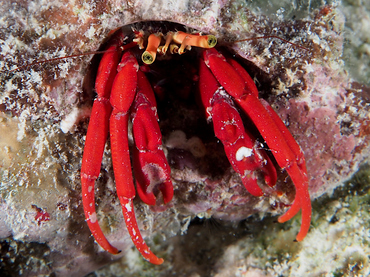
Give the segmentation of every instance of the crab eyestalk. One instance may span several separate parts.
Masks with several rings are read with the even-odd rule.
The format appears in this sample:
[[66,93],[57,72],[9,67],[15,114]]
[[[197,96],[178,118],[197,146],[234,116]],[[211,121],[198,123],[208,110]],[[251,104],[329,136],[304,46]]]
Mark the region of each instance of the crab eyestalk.
[[[176,53],[180,54],[180,55],[184,53],[186,49],[190,50],[192,46],[207,49],[215,47],[217,43],[217,38],[212,35],[208,35],[190,34],[180,31],[176,32],[168,32],[166,36],[166,41],[164,46],[160,46],[161,39],[164,35],[161,33],[151,34],[148,38],[148,43],[147,47],[145,51],[142,55],[142,61],[146,64],[151,64],[155,61],[157,52],[163,53],[161,54],[165,55],[169,47],[171,54]],[[179,48],[177,44],[181,44]],[[172,41],[176,44],[171,44]]]
[[156,33],[158,34],[151,34],[148,38],[148,43],[147,47],[145,51],[142,55],[142,61],[146,64],[151,64],[155,61],[156,57],[157,50],[160,44],[162,35],[161,33]]
[[179,51],[178,51],[180,55],[184,53],[185,49],[189,46],[193,46],[207,49],[210,48],[214,48],[217,43],[217,39],[215,36],[211,35],[203,35],[205,36],[194,34],[195,35],[184,33],[186,32],[177,31],[179,32],[173,33],[173,37],[172,40],[176,43],[181,44]]

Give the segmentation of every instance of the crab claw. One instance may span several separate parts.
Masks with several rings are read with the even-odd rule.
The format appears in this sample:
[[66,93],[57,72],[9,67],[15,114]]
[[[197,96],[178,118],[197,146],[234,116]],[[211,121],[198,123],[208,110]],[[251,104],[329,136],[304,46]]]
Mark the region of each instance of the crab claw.
[[[255,125],[266,142],[280,167],[286,169],[294,184],[296,189],[296,196],[292,205],[285,215],[279,218],[280,223],[290,219],[300,210],[302,210],[302,219],[301,228],[297,236],[298,241],[302,240],[307,234],[311,220],[311,203],[308,188],[308,180],[304,157],[302,151],[282,121],[269,105],[266,101],[258,99],[258,91],[253,81],[245,70],[235,61],[230,64],[216,49],[208,49],[203,52],[204,63],[210,70],[217,80],[217,85],[212,84],[214,93],[222,86],[238,105],[248,116]],[[200,78],[207,79],[203,82],[212,82],[208,74],[200,74]],[[202,84],[202,79],[199,84]]]
[[158,122],[155,97],[151,87],[144,74],[139,69],[138,76],[138,89],[136,98],[132,109],[133,127],[133,132],[135,144],[134,157],[134,171],[136,179],[138,194],[143,201],[149,205],[156,205],[156,194],[158,190],[162,192],[163,200],[165,204],[172,200],[173,194],[173,187],[170,175],[170,168],[162,148],[162,138]]
[[207,113],[208,119],[212,119],[216,137],[220,139],[224,146],[225,151],[230,163],[236,172],[240,174],[243,184],[250,193],[255,196],[262,196],[263,192],[257,182],[257,175],[258,170],[264,175],[265,181],[269,186],[274,186],[276,182],[277,176],[276,171],[271,161],[265,152],[259,149],[255,142],[255,138],[250,133],[245,130],[242,120],[231,98],[219,85],[217,81],[211,72],[202,61],[200,64],[200,89],[202,101]]
[[112,159],[117,189],[117,194],[120,200],[126,225],[132,240],[135,246],[145,259],[154,264],[160,264],[164,261],[156,256],[150,250],[141,236],[137,223],[132,202],[135,195],[135,189],[132,176],[128,142],[128,128],[129,110],[136,94],[138,79],[138,64],[135,58],[130,52],[125,52],[118,67],[118,72],[113,82],[110,102],[113,108],[110,119],[110,132]]

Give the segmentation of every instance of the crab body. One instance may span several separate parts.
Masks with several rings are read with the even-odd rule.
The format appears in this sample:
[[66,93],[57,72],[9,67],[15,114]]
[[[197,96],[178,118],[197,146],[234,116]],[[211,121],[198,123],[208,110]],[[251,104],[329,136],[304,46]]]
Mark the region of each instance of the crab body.
[[[258,182],[259,175],[269,187],[274,187],[277,177],[274,163],[265,150],[261,148],[254,135],[245,129],[239,110],[243,111],[255,126],[268,146],[279,167],[287,171],[296,189],[295,200],[287,212],[279,218],[279,222],[287,221],[302,209],[302,225],[296,240],[301,241],[308,232],[311,218],[311,205],[308,190],[308,180],[304,156],[300,148],[284,124],[267,102],[258,98],[258,91],[252,79],[241,65],[232,59],[227,59],[220,52],[213,48],[216,43],[215,37],[177,31],[164,33],[151,29],[149,35],[138,30],[127,36],[122,30],[118,30],[113,38],[103,47],[107,50],[100,62],[95,84],[97,96],[94,102],[87,134],[81,172],[83,206],[88,225],[97,242],[105,249],[115,255],[119,252],[104,236],[97,219],[94,200],[94,184],[100,173],[100,166],[108,134],[110,134],[111,152],[118,197],[121,203],[126,226],[135,245],[145,259],[155,264],[161,264],[164,260],[154,256],[142,238],[135,218],[133,200],[135,196],[134,178],[130,168],[133,167],[137,193],[147,205],[155,205],[161,195],[164,203],[168,203],[173,198],[173,188],[170,169],[162,145],[162,137],[158,122],[156,99],[151,85],[143,71],[147,71],[147,65],[140,65],[134,52],[147,42],[146,50],[142,54],[142,59],[145,64],[153,64],[158,55],[173,55],[182,54],[193,47],[200,51],[198,81],[200,97],[208,121],[212,121],[215,135],[222,143],[231,166],[240,175],[243,185],[252,195],[261,197],[264,193]],[[132,166],[129,151],[129,121],[132,121],[132,131],[135,145],[132,155]]]

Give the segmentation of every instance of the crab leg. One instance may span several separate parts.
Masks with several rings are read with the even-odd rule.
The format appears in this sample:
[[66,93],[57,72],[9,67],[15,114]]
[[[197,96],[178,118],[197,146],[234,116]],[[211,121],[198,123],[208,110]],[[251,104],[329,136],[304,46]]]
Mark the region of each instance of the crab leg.
[[[306,165],[304,156],[302,151],[300,147],[291,134],[283,122],[272,108],[264,99],[260,99],[260,100],[262,104],[275,122],[288,144],[291,149],[295,154],[296,155],[297,163],[300,169],[303,173],[306,173]],[[306,176],[307,178],[307,174],[303,174]]]
[[134,157],[134,171],[137,183],[137,190],[140,197],[144,202],[150,205],[156,205],[156,200],[155,194],[159,189],[162,193],[164,203],[168,203],[173,198],[173,186],[170,177],[170,168],[162,148],[162,138],[158,123],[155,97],[151,87],[143,72],[138,70],[138,85],[136,98],[132,108],[133,130],[135,144]]
[[262,196],[263,192],[257,182],[256,170],[260,169],[264,173],[265,181],[271,187],[275,185],[277,177],[275,168],[265,152],[256,148],[255,140],[251,134],[245,130],[242,120],[232,100],[223,89],[218,88],[218,82],[210,71],[202,61],[199,73],[202,78],[200,78],[200,91],[203,104],[208,114],[208,119],[212,119],[216,137],[220,139],[224,146],[228,158],[235,171],[241,175],[243,184],[250,193],[255,196]]
[[[273,119],[282,133],[289,145],[291,149],[296,155],[297,164],[299,168],[291,169],[291,173],[294,170],[299,171],[299,175],[297,171],[296,175],[302,177],[301,183],[308,183],[308,177],[306,173],[306,166],[304,157],[301,149],[293,137],[284,124],[277,115],[269,104],[265,100],[259,99],[267,111]],[[300,209],[300,202],[299,198],[296,198],[291,206],[285,214],[279,217],[278,221],[281,223],[285,222],[291,219]],[[301,194],[301,195],[307,199],[303,199],[310,202],[308,191],[304,190]],[[303,240],[305,231],[303,229],[297,237],[297,241]],[[304,225],[308,232],[308,230],[310,223],[308,222]],[[304,218],[311,218],[311,214],[303,215]],[[297,179],[296,182],[300,182]],[[303,209],[302,212],[305,212]],[[308,212],[307,208],[306,212]]]
[[134,244],[143,257],[154,264],[159,264],[163,263],[163,259],[156,257],[150,250],[143,239],[139,230],[134,212],[133,199],[135,196],[135,189],[132,176],[128,142],[128,129],[129,109],[135,97],[137,85],[137,72],[139,67],[135,58],[130,52],[126,52],[123,56],[121,62],[118,67],[118,72],[113,83],[110,100],[113,110],[110,119],[110,132],[112,159],[117,189],[117,194],[120,200],[126,225],[132,240]]
[[[271,111],[262,104],[255,92],[257,90],[251,82],[244,79],[242,75],[229,64],[223,56],[214,49],[204,50],[204,62],[210,69],[220,84],[234,99],[254,123],[271,150],[277,162],[282,169],[286,169],[290,176],[296,188],[296,198],[287,216],[283,215],[280,221],[290,218],[299,210],[298,207],[302,210],[302,222],[300,231],[297,237],[298,241],[302,240],[308,232],[311,219],[311,204],[308,189],[308,180],[305,165],[304,158],[299,146],[297,147],[294,139],[290,139],[291,135],[287,135],[289,132],[278,116],[271,116]],[[274,122],[278,120],[279,123]]]
[[113,254],[120,252],[108,242],[100,227],[96,216],[94,190],[95,181],[98,177],[100,173],[100,169],[105,145],[108,135],[109,119],[112,109],[109,99],[113,81],[117,72],[117,67],[122,50],[130,48],[136,45],[136,41],[128,44],[124,44],[125,36],[120,32],[112,41],[107,49],[100,62],[95,83],[95,88],[97,93],[97,97],[94,101],[87,133],[84,150],[81,168],[81,181],[83,206],[86,220],[90,230],[96,240],[101,247]]
[[[308,182],[306,170],[302,171],[300,167],[303,164],[301,160],[302,158],[300,154],[302,152],[297,153],[293,152],[279,128],[273,128],[275,121],[269,114],[259,100],[259,99],[253,96],[247,96],[244,101],[241,99],[236,101],[252,120],[260,131],[266,142],[269,146],[277,162],[282,169],[286,169],[290,176],[296,188],[296,199],[294,202],[298,201],[302,210],[302,219],[301,228],[296,238],[299,242],[303,239],[307,233],[311,222],[311,202],[308,190]],[[287,218],[293,217],[298,210],[295,204],[292,210],[287,211]],[[269,129],[265,128],[265,124],[267,124]],[[259,120],[264,122],[255,122]]]
[[[90,119],[89,127],[87,133],[81,168],[81,180],[83,205],[86,221],[94,237],[100,246],[111,253],[117,254],[118,250],[110,244],[104,235],[99,225],[95,209],[94,190],[94,184],[100,173],[101,163],[105,145],[108,135],[109,118],[112,109],[108,99],[119,60],[120,51],[108,51],[103,57],[100,63],[96,80],[96,87],[97,97],[94,102]],[[107,50],[117,50],[114,45]]]

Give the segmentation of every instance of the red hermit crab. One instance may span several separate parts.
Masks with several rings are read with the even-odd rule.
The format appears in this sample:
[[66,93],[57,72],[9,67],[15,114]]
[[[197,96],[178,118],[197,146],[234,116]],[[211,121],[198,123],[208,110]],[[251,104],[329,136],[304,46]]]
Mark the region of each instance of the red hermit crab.
[[[127,228],[134,244],[145,259],[155,264],[160,264],[164,261],[152,253],[141,236],[134,212],[135,186],[131,166],[133,168],[137,191],[141,199],[148,205],[155,205],[160,191],[164,203],[168,203],[173,198],[173,189],[169,165],[162,147],[162,137],[158,122],[156,99],[152,87],[145,74],[155,60],[194,51],[199,54],[197,80],[200,97],[208,121],[212,121],[215,135],[222,143],[228,159],[234,170],[239,174],[246,189],[254,196],[263,196],[263,191],[257,182],[258,176],[262,176],[265,183],[271,187],[275,185],[277,177],[275,166],[266,151],[256,142],[256,138],[245,128],[239,110],[248,117],[265,141],[277,164],[281,169],[287,171],[296,189],[295,200],[286,213],[279,218],[279,222],[285,222],[302,210],[302,222],[300,231],[296,238],[300,242],[308,232],[311,219],[311,205],[308,190],[308,180],[304,156],[299,146],[279,117],[265,100],[259,98],[257,89],[252,79],[241,65],[232,58],[227,58],[220,52],[214,48],[217,42],[215,36],[189,32],[180,25],[171,31],[167,23],[159,22],[150,24],[133,25],[132,29],[122,28],[116,31],[104,47],[105,52],[100,61],[95,83],[96,97],[93,106],[85,144],[81,172],[83,206],[88,225],[98,244],[111,253],[116,254],[120,252],[108,242],[99,225],[96,215],[94,197],[94,184],[100,173],[100,167],[105,144],[109,132],[113,166],[117,190]],[[129,149],[129,121],[132,121],[132,131],[135,144],[131,163]],[[146,51],[141,50],[145,45]]]

